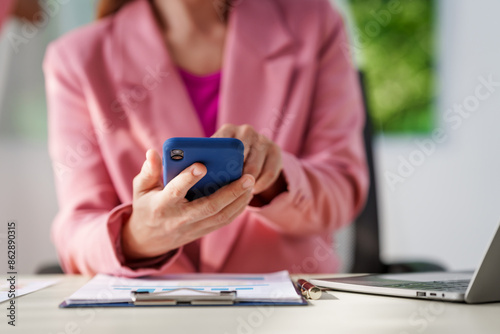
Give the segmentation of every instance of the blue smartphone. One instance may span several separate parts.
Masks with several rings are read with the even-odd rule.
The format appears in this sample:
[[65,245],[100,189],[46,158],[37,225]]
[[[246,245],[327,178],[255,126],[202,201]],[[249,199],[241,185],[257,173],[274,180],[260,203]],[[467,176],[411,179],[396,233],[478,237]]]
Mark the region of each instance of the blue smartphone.
[[220,188],[242,177],[244,154],[244,145],[240,140],[233,138],[202,138],[174,137],[165,141],[163,147],[163,176],[165,185],[186,168],[194,163],[198,162],[204,164],[207,169],[207,174],[188,191],[186,198],[191,201],[201,197],[207,196],[213,193]]

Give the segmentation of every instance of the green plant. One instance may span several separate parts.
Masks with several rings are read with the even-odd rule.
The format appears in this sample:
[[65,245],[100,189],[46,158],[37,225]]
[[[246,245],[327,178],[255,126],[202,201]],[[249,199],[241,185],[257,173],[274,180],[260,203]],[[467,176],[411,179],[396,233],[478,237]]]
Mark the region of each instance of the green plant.
[[366,77],[366,85],[369,107],[376,131],[388,133],[427,133],[432,130],[434,122],[435,73],[434,71],[435,57],[434,32],[435,0],[349,0],[349,4],[356,23],[357,41],[363,41],[353,46],[355,52],[361,52],[363,60],[362,67]]

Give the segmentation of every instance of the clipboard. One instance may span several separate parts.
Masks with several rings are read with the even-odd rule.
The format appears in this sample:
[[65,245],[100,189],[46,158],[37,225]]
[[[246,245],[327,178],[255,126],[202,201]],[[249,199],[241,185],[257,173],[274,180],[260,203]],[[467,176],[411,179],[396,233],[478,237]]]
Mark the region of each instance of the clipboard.
[[186,305],[233,305],[236,299],[237,291],[200,291],[188,288],[175,289],[175,290],[159,292],[137,291],[131,291],[131,298],[134,305],[139,306],[152,306],[157,305],[168,306],[185,304]]
[[206,274],[202,273],[182,274],[175,274],[153,277],[129,278],[98,274],[62,302],[58,307],[62,308],[87,307],[132,307],[171,306],[175,307],[198,306],[246,306],[263,305],[284,306],[307,305],[309,304],[291,280],[287,270],[273,273],[261,274]]

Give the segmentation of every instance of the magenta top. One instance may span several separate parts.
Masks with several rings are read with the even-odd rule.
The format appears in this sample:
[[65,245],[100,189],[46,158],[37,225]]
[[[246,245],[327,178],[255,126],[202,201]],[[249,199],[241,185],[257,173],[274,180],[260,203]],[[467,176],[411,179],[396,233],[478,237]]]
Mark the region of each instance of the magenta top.
[[[210,137],[216,130],[216,124],[219,101],[219,96],[221,77],[221,72],[219,71],[215,73],[203,76],[195,75],[179,67],[178,69],[181,77],[184,83],[193,105],[198,115],[206,137]],[[199,269],[200,240],[198,239],[184,246],[184,250],[192,259],[195,268]]]
[[178,68],[180,75],[184,82],[193,105],[197,113],[203,128],[206,137],[210,137],[216,131],[216,123],[219,104],[219,96],[221,77],[221,71],[204,76],[200,76],[192,74],[181,68]]

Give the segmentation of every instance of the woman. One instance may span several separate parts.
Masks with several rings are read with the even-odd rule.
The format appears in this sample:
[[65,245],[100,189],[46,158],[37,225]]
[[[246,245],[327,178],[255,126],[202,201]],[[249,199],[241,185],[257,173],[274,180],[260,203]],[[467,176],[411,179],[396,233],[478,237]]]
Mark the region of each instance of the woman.
[[[247,0],[234,2],[205,0],[101,0],[100,21],[68,35],[51,45],[46,55],[45,68],[49,106],[49,144],[55,170],[60,211],[53,225],[53,237],[64,272],[86,274],[105,273],[132,277],[178,272],[265,272],[287,269],[293,272],[335,272],[339,263],[331,249],[331,233],[351,221],[363,203],[368,183],[361,136],[363,111],[356,74],[343,52],[347,44],[340,16],[332,10],[327,0]],[[164,140],[171,137],[211,136],[240,138],[245,144],[244,176],[208,197],[191,202],[184,200],[185,192],[207,172],[201,163],[191,166],[163,188],[159,151]]]

